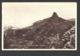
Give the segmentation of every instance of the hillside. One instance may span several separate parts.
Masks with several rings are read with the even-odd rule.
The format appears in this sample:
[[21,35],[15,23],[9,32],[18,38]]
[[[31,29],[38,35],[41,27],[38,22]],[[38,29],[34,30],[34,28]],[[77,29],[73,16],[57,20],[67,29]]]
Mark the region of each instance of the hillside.
[[[58,16],[56,12],[54,12],[52,16],[43,20],[38,21],[36,22],[32,25],[31,26],[20,29],[16,29],[14,30],[12,29],[8,31],[7,30],[8,34],[5,33],[4,38],[5,42],[3,43],[5,44],[4,47],[7,48],[33,48],[31,49],[36,48],[56,48],[54,49],[59,48],[64,48],[68,41],[66,41],[65,36],[64,37],[65,32],[69,31],[69,29],[71,29],[74,25],[75,27],[75,20],[74,22],[72,21],[66,20]],[[64,38],[64,42],[63,40]],[[69,41],[71,41],[70,39]]]

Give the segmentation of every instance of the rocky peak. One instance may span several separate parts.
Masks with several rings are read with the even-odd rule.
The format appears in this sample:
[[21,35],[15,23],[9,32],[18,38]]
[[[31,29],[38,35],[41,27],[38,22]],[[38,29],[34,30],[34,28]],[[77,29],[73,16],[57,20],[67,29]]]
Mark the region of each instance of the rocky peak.
[[58,18],[58,16],[56,12],[54,12],[52,16],[52,18]]

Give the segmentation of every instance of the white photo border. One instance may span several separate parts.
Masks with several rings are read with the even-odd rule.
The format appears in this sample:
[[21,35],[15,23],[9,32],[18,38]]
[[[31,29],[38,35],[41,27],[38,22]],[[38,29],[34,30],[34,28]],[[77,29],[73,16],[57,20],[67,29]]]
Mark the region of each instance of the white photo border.
[[[2,16],[2,32],[1,39],[1,43],[2,51],[77,51],[77,13],[76,13],[75,24],[75,49],[4,49],[4,36],[3,38],[4,30],[4,21],[3,23],[4,20]],[[76,4],[76,10],[77,12],[77,2],[75,2]],[[28,1],[28,3],[29,3],[29,2]],[[31,2],[30,1],[30,3],[31,3]],[[36,3],[37,3],[37,2],[36,1]],[[41,3],[41,2],[40,1],[40,3]],[[53,1],[53,3],[54,3],[54,2]],[[61,2],[60,1],[60,3],[61,3]]]

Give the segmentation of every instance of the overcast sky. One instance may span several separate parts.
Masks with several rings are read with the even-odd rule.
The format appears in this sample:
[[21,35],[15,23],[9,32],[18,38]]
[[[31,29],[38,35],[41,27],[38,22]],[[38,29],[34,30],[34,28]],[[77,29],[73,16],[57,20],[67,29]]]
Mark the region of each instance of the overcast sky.
[[58,3],[54,2],[55,3],[51,2],[46,2],[48,3],[44,2],[46,3],[42,2],[41,3],[39,2],[33,2],[35,3],[31,2],[32,3],[26,2],[20,2],[22,3],[18,2],[20,3],[14,2],[15,3],[9,2],[11,3],[7,2],[3,2],[2,5],[2,17],[4,26],[9,26],[20,27],[20,28],[32,25],[33,23],[39,20],[41,20],[45,18],[47,18],[51,16],[52,16],[53,12],[57,12],[57,14],[61,17],[65,19],[76,18],[77,18],[76,13],[77,15],[77,4],[72,2],[73,3],[69,2],[61,2],[63,3],[57,2]]

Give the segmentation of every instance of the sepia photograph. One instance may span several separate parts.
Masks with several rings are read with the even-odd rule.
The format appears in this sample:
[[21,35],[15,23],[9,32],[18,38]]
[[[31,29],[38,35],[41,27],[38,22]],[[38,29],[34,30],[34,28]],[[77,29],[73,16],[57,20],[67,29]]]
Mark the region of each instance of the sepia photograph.
[[31,50],[35,51],[37,50],[50,51],[68,51],[66,50],[71,51],[77,50],[77,3],[75,2],[2,2],[2,38],[1,36],[2,41],[1,41],[2,46],[2,50],[5,51],[15,51],[13,50],[18,51],[30,51],[28,50],[33,51]]

